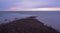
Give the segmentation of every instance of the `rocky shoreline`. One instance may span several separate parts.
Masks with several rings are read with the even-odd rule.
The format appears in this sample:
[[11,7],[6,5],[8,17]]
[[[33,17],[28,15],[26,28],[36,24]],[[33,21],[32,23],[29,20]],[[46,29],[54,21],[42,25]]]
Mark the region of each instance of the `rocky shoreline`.
[[45,25],[40,21],[37,19],[36,20],[36,16],[32,16],[30,17],[19,19],[17,19],[8,23],[2,24],[0,26],[0,33],[60,33],[60,32],[57,31],[51,27],[49,27]]

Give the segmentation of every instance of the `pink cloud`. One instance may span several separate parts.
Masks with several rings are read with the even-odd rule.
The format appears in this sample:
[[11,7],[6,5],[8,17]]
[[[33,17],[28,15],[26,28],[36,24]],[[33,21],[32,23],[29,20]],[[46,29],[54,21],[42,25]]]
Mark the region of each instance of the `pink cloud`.
[[60,11],[60,8],[55,7],[57,8],[20,8],[16,7],[12,7],[7,9],[9,11]]
[[20,8],[10,7],[12,8],[7,8],[10,10],[16,10]]
[[9,11],[15,11],[22,10],[22,8],[12,7],[7,9]]

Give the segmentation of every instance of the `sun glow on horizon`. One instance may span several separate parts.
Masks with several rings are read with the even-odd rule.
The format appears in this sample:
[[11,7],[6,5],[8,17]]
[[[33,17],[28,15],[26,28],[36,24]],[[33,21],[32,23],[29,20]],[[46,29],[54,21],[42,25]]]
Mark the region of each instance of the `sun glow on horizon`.
[[8,11],[60,11],[60,8],[9,8]]

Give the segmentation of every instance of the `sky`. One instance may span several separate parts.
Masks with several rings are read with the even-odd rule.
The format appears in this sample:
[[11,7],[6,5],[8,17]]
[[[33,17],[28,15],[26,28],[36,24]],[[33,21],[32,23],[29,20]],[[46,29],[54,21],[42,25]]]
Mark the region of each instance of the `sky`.
[[27,10],[25,11],[34,10],[32,11],[37,10],[39,10],[37,11],[44,10],[42,11],[47,10],[60,10],[60,0],[0,0],[0,11],[7,11],[5,10],[10,11],[15,11],[16,10],[17,11],[24,10],[22,11]]

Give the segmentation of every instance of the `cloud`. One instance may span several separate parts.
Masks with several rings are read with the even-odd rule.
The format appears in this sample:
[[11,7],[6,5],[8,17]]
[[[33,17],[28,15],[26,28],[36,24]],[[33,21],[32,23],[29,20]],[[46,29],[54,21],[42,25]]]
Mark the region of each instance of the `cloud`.
[[57,2],[60,0],[24,0],[21,2],[17,2],[13,5],[16,5],[16,7],[25,8],[35,8],[46,7],[60,7],[60,3],[59,5],[60,2]]
[[46,6],[51,7],[54,6],[52,7],[57,6],[57,8],[60,4],[59,5],[60,2],[57,2],[60,0],[0,0],[0,7],[3,8],[16,7],[24,8],[28,8],[41,7],[48,7]]
[[24,8],[28,9],[31,8],[29,9],[34,8],[45,8],[49,7],[47,8],[54,7],[60,7],[60,3],[59,5],[60,1],[60,0],[0,0],[0,8],[3,10],[11,8],[16,8],[16,9],[14,9],[15,11],[18,7],[20,9],[26,9]]
[[31,8],[42,7],[47,7],[48,6],[49,7],[56,6],[56,2],[57,4],[56,0],[33,0],[35,1],[31,0],[22,0],[24,1],[15,3],[16,7],[25,8]]
[[50,8],[20,8],[12,7],[5,10],[8,11],[60,11],[60,7]]

